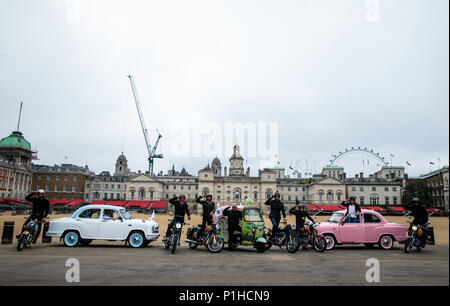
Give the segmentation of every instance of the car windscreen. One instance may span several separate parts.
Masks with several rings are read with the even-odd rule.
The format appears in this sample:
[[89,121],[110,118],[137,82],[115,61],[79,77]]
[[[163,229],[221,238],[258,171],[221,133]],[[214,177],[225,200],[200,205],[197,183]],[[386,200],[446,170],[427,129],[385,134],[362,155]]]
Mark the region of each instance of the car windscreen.
[[128,220],[133,218],[130,213],[126,210],[124,209],[120,209],[120,213],[124,219]]
[[246,209],[244,212],[244,220],[247,222],[262,222],[264,221],[261,215],[260,210],[256,209]]
[[343,213],[335,213],[337,212],[333,213],[328,221],[328,222],[339,223],[343,216]]

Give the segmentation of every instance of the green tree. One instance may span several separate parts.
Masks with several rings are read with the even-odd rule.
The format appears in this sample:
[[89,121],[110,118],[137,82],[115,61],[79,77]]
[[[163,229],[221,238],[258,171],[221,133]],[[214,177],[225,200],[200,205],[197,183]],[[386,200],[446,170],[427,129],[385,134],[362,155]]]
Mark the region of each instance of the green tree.
[[430,196],[430,190],[426,182],[422,181],[418,181],[414,182],[411,182],[407,183],[403,197],[403,200],[404,204],[409,203],[414,197],[418,197],[423,204],[427,205],[427,206],[432,204],[432,200]]

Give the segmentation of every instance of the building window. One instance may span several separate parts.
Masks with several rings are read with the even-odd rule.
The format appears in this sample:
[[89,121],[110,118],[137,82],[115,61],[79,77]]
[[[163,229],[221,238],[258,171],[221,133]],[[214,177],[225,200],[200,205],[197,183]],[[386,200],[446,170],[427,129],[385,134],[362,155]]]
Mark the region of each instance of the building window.
[[59,180],[59,175],[56,175],[55,178],[55,180]]
[[352,187],[352,191],[356,191],[356,187]]
[[379,202],[377,197],[372,196],[371,198],[370,196],[370,204],[373,205],[378,205]]
[[328,192],[327,195],[327,200],[330,202],[334,201],[333,200],[333,193],[332,192]]
[[396,192],[397,191],[397,187],[392,187],[392,191]]
[[389,187],[385,187],[385,191],[388,192],[389,191]]
[[58,186],[56,184],[54,187],[54,191],[57,192],[58,190]]
[[385,204],[387,205],[391,204],[389,202],[390,198],[389,197],[385,197]]
[[68,176],[66,176],[68,175],[64,176],[64,180],[67,181],[68,180]]
[[363,205],[364,205],[364,198],[362,195],[360,198],[360,204]]
[[72,192],[76,192],[76,186],[72,186]]
[[41,175],[38,175],[38,180],[41,180]]
[[134,199],[135,195],[135,191],[131,191],[130,194],[130,198],[133,199]]
[[144,188],[143,190],[142,188],[139,192],[139,197],[142,199],[144,199],[146,195]]
[[364,187],[362,186],[360,186],[359,190],[362,191],[364,191]]
[[372,191],[376,191],[376,187],[372,187]]
[[77,176],[73,176],[73,181],[77,181]]

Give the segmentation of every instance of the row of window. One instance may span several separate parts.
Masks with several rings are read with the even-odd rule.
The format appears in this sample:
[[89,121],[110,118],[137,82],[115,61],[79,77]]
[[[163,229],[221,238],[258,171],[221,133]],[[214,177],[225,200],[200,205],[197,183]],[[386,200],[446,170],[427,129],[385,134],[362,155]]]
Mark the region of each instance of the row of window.
[[[70,180],[69,179],[69,176],[65,175],[63,179],[66,181]],[[38,181],[42,180],[42,176],[40,175],[38,175],[37,178]],[[75,174],[72,179],[73,181],[77,181],[77,177]],[[46,180],[50,180],[51,179],[50,175],[46,175]],[[55,180],[60,180],[59,175],[55,175]]]
[[[103,200],[125,200],[125,194],[115,193],[117,194],[111,193],[104,193]],[[97,200],[99,200],[101,195],[99,192],[95,192],[93,193],[92,194],[92,199]],[[86,193],[86,200],[89,200],[89,193]]]
[[[371,188],[372,191],[377,191],[377,187],[373,186]],[[389,192],[389,187],[385,186],[384,189],[384,191]],[[352,191],[356,191],[357,189],[357,187],[356,186],[352,186]],[[359,191],[364,191],[364,186],[360,186],[359,189]],[[397,191],[397,187],[392,187],[392,191],[395,192]]]
[[[192,190],[192,185],[187,185],[188,189],[187,187],[187,190]],[[182,185],[180,186],[179,187],[180,190],[184,190],[184,185]],[[173,190],[176,190],[177,189],[177,185],[173,185]],[[169,189],[169,185],[166,185],[165,188],[167,190]],[[198,186],[196,184],[195,189],[196,190],[198,190]]]
[[[116,184],[118,185],[112,184],[104,184],[104,189],[116,189],[120,190],[121,188],[121,184]],[[101,189],[101,184],[97,183],[94,183],[93,186],[94,189]],[[89,183],[85,186],[88,188],[90,188],[90,184]],[[124,185],[125,190],[126,189],[126,185]]]
[[[77,190],[76,186],[70,186],[63,185],[62,189],[60,189],[60,186],[56,185],[55,184],[52,191],[54,192],[58,192],[60,191],[65,192],[69,192],[70,189],[71,191],[72,192],[77,192]],[[49,185],[45,185],[45,191],[49,192],[50,191],[50,187]],[[43,189],[40,187],[42,186],[38,184],[37,187],[37,189]],[[69,188],[71,187],[71,189]]]

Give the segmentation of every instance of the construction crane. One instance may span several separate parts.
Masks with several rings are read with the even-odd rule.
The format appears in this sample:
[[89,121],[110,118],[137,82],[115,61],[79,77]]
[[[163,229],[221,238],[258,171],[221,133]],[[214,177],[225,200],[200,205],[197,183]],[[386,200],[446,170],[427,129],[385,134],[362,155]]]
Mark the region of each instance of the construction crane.
[[138,113],[143,133],[146,145],[147,150],[149,155],[148,157],[149,167],[149,174],[153,176],[153,166],[155,158],[163,158],[163,154],[155,154],[157,147],[162,136],[156,128],[158,136],[154,146],[152,147],[148,138],[148,132],[144,120],[136,87],[134,81],[134,77],[131,75],[126,76],[129,78],[134,98]]

